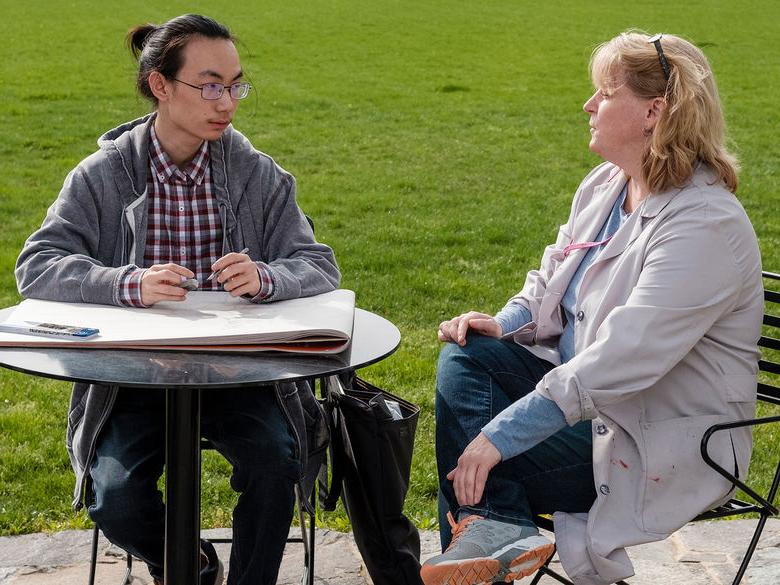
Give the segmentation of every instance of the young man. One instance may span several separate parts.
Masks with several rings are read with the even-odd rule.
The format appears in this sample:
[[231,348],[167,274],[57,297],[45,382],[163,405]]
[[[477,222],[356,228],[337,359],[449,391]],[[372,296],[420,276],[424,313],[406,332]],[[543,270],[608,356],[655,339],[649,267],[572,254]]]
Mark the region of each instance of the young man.
[[[106,132],[98,141],[100,148],[72,170],[40,229],[28,239],[17,262],[16,275],[20,292],[28,298],[147,307],[161,301],[182,301],[188,293],[181,283],[194,277],[202,290],[224,290],[257,303],[324,293],[337,287],[340,276],[331,249],[315,241],[310,226],[295,201],[295,180],[230,125],[239,101],[249,93],[231,35],[225,26],[200,15],[182,15],[160,26],[142,25],[129,32],[127,42],[139,61],[137,87],[154,105],[154,113]],[[295,483],[309,480],[307,453],[315,449],[316,425],[304,424],[303,410],[319,423],[323,417],[307,385],[284,392],[237,390],[214,395],[204,390],[201,431],[233,465],[232,486],[240,495],[234,514],[234,537],[228,584],[275,584],[293,509]],[[68,451],[77,477],[74,506],[80,508],[86,498],[89,514],[112,542],[147,562],[155,583],[163,583],[164,508],[157,483],[164,466],[164,395],[77,383],[72,394],[67,435]],[[211,544],[203,541],[201,584],[222,583],[221,565]],[[211,271],[219,271],[218,278],[207,280]]]

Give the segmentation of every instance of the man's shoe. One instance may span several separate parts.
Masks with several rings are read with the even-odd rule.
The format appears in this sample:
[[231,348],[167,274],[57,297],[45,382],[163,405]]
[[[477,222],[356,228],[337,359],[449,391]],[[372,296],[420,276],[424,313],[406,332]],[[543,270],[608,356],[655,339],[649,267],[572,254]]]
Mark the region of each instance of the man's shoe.
[[533,574],[554,553],[554,545],[534,527],[520,526],[485,518],[471,514],[457,523],[448,512],[448,520],[452,528],[453,538],[451,544],[444,553],[426,561],[421,568],[421,577],[425,585],[475,585],[501,581],[510,582]]
[[[200,557],[200,585],[222,585],[223,581],[223,565],[218,557],[215,549],[212,543],[206,540],[201,540]],[[154,585],[164,585],[162,580],[155,578],[153,580]]]
[[201,562],[200,585],[222,585],[223,581],[223,565],[218,557],[215,549],[212,543],[207,540],[201,539]]

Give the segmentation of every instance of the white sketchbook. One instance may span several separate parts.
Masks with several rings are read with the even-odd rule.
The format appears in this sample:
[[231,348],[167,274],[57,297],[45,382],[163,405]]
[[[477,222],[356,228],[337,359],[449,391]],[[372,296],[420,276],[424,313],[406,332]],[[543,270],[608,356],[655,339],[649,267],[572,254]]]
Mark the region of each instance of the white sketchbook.
[[306,353],[336,353],[345,349],[351,339],[354,317],[354,292],[341,289],[315,296],[263,304],[257,304],[231,296],[226,292],[191,291],[184,302],[162,302],[146,309],[89,304],[57,302],[28,299],[18,305],[0,310],[0,323],[21,324],[39,322],[98,328],[100,333],[87,338],[39,336],[0,332],[0,347],[69,347],[250,352],[272,350]]

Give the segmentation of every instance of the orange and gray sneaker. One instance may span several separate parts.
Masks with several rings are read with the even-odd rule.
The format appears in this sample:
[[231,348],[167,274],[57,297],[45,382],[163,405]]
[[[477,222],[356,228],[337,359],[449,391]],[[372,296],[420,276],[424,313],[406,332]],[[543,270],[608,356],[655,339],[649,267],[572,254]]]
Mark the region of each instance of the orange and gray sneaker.
[[475,585],[500,581],[509,582],[530,575],[543,565],[554,552],[554,545],[533,526],[521,526],[485,518],[477,515],[469,515],[457,523],[448,512],[448,520],[452,528],[453,540],[445,552],[426,561],[421,568],[421,577],[425,585]]

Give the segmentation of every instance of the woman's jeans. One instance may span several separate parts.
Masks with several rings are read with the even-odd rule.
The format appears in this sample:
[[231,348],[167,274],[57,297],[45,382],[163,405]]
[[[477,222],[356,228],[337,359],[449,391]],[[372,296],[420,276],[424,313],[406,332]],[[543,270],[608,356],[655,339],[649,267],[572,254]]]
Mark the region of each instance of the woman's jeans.
[[460,507],[455,497],[452,484],[445,476],[456,467],[459,456],[486,424],[500,412],[535,388],[536,384],[553,366],[513,342],[472,334],[463,348],[453,343],[445,344],[439,358],[436,395],[436,449],[439,483],[439,519],[442,549],[446,549],[451,539],[451,530],[445,516],[449,510],[457,519],[459,511],[519,525],[533,526],[534,514],[561,512],[587,512],[596,498],[593,478],[591,422],[584,421],[560,431],[524,453],[498,464],[490,472],[482,499],[476,506]]
[[[233,515],[233,540],[228,585],[254,585],[275,583],[292,517],[294,505],[294,485],[298,476],[299,463],[295,455],[295,444],[272,387],[255,389],[201,390],[201,432],[233,466],[231,487],[240,494]],[[110,541],[146,562],[153,577],[162,580],[164,559],[164,505],[157,484],[163,471],[165,454],[165,396],[163,391],[120,388],[115,405],[98,441],[95,458],[90,469],[93,500],[88,509],[89,514]]]

